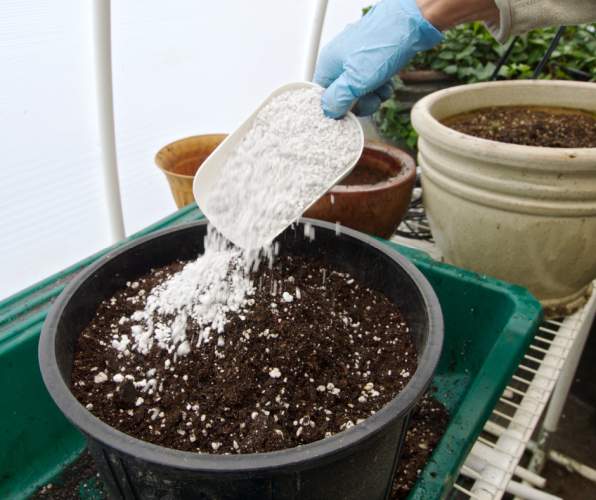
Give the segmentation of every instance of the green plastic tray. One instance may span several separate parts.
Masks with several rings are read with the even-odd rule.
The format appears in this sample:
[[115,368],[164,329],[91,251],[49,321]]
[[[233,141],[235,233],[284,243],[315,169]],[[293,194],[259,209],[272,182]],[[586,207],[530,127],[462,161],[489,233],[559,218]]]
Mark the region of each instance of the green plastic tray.
[[[437,293],[443,310],[445,322],[445,342],[443,354],[433,382],[438,391],[437,396],[450,411],[451,419],[447,430],[409,498],[423,500],[445,497],[450,489],[461,465],[529,344],[541,318],[541,306],[525,289],[436,262],[423,253],[388,242],[409,259],[423,272]],[[54,477],[77,457],[85,447],[84,437],[67,422],[49,397],[41,380],[37,357],[37,345],[41,327],[52,301],[77,272],[106,253],[106,249],[0,303],[0,392],[3,396],[0,414],[0,498],[23,499]],[[169,226],[200,219],[203,215],[192,205],[134,235],[129,240]]]

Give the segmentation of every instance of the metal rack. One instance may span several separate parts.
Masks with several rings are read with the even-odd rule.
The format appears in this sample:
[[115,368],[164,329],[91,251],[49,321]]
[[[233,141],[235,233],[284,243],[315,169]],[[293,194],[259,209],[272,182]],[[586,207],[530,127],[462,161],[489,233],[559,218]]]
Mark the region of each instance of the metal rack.
[[[468,456],[454,485],[451,499],[469,498],[482,500],[502,498],[505,493],[529,500],[553,500],[559,498],[541,490],[547,481],[539,475],[545,461],[557,453],[549,449],[549,435],[555,431],[592,323],[596,314],[596,291],[583,308],[571,315],[563,318],[544,320],[517,371],[513,376]],[[423,250],[436,259],[440,259],[440,254],[431,240],[420,236],[429,233],[429,224],[415,201],[393,240],[399,243]],[[526,450],[533,454],[528,467],[520,467],[520,461]],[[587,470],[587,477],[596,472],[579,464]],[[532,441],[533,436],[538,436],[537,441]],[[417,191],[414,200],[421,195]]]

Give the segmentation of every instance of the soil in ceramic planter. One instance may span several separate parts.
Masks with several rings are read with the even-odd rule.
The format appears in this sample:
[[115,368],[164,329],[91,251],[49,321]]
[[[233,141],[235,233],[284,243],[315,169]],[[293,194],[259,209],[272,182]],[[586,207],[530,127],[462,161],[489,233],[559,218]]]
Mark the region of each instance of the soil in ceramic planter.
[[447,118],[442,123],[451,128],[469,135],[500,142],[523,145],[562,148],[596,148],[596,114],[567,108],[527,106],[500,106],[479,109]]
[[[417,481],[420,472],[424,467],[441,438],[447,428],[449,415],[444,406],[431,395],[427,393],[413,411],[410,417],[409,427],[403,445],[402,458],[399,463],[394,479],[390,499],[395,500],[405,499]],[[89,453],[85,451],[76,461],[61,473],[60,477],[44,485],[33,495],[32,499],[66,499],[79,498],[80,494],[87,497],[100,498],[106,498],[107,494],[98,478],[97,470]]]
[[385,181],[396,176],[394,172],[384,168],[382,165],[372,164],[361,162],[354,169],[350,174],[339,183],[339,185],[352,186],[357,186],[374,185]]
[[[255,302],[245,314],[232,314],[221,343],[216,338],[176,360],[167,350],[153,348],[146,356],[131,350],[126,356],[109,346],[113,339],[130,332],[130,326],[120,319],[142,308],[149,290],[183,267],[183,262],[176,262],[140,278],[101,304],[94,319],[79,337],[72,375],[72,392],[94,415],[115,428],[145,441],[180,450],[214,453],[254,453],[289,448],[321,439],[355,425],[380,409],[403,389],[416,369],[416,353],[408,328],[395,305],[380,293],[361,286],[348,274],[335,271],[323,256],[316,258],[286,255],[277,258],[272,269],[262,266],[253,277],[255,283],[260,283],[253,297]],[[194,337],[192,324],[186,335]]]
[[305,212],[305,216],[340,224],[363,232],[384,238],[389,238],[398,226],[409,205],[416,174],[415,163],[412,157],[400,149],[374,141],[366,141],[362,156],[353,171]]

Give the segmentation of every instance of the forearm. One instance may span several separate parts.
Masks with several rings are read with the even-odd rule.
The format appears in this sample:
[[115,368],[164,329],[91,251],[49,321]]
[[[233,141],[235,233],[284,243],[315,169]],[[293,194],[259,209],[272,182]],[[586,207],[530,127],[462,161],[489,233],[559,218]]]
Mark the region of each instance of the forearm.
[[441,0],[416,0],[419,8],[425,18],[438,29],[443,31],[464,22],[479,21],[484,21],[491,30],[494,36],[501,42],[506,41],[510,36],[524,33],[532,29],[550,26],[571,25],[596,21],[596,0]]
[[417,0],[417,4],[423,16],[438,29],[443,31],[462,23],[474,21],[484,21],[488,23],[497,23],[499,19],[499,10],[494,0]]
[[552,26],[573,25],[584,23],[596,22],[596,0],[495,0],[501,14],[497,21],[487,23],[496,38],[503,43],[509,36],[521,34],[536,28],[540,28]]

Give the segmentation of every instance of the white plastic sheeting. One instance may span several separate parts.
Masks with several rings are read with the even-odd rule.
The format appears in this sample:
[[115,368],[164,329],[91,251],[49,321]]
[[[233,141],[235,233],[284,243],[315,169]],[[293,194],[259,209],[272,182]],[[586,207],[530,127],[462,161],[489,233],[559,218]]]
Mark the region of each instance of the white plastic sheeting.
[[[129,0],[112,2],[112,52],[117,150],[126,232],[131,233],[175,210],[165,179],[153,164],[153,155],[163,144],[190,134],[232,131],[272,89],[288,81],[302,79],[307,62],[307,43],[316,4],[315,0],[275,0],[198,2],[193,0]],[[104,247],[109,241],[108,216],[102,186],[95,100],[91,3],[77,0],[1,0],[0,5],[0,60],[3,66],[0,81],[0,115],[2,155],[0,197],[0,299]],[[348,22],[359,18],[361,7],[371,2],[356,0],[330,0],[321,43],[325,43]]]

